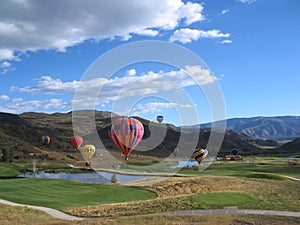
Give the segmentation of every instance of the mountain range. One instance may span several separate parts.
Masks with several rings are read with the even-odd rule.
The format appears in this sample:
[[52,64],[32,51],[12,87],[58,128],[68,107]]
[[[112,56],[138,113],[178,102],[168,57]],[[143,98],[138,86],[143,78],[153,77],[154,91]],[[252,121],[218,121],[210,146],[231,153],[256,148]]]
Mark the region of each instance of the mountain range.
[[[72,116],[72,112],[66,113],[56,113],[50,114],[30,112],[21,114],[0,113],[0,149],[12,149],[15,153],[15,157],[20,158],[25,158],[30,154],[35,153],[54,160],[57,154],[66,155],[65,153],[75,151],[70,141],[73,136]],[[300,117],[290,117],[260,117],[241,119],[229,119],[227,122],[227,130],[224,137],[219,155],[223,155],[230,154],[233,148],[238,148],[243,155],[272,154],[297,154],[300,146],[300,139],[296,139],[296,142],[284,145],[273,140],[285,140],[300,137]],[[194,134],[196,126],[193,126],[183,129],[170,124],[163,124],[155,123],[145,119],[137,117],[143,124],[145,129],[144,140],[144,145],[139,148],[147,148],[150,150],[138,154],[142,154],[160,157],[166,157],[177,147],[182,135],[186,135],[188,141]],[[110,112],[93,111],[97,131],[102,143],[108,151],[120,152],[110,139],[107,132],[110,126],[112,118],[119,117],[115,114]],[[197,144],[197,147],[206,147],[211,133],[210,124],[203,124],[201,127]],[[49,135],[52,142],[48,145],[43,145],[40,140],[41,135]],[[155,133],[157,137],[162,137],[160,141],[152,148],[154,142],[152,138]],[[187,140],[182,148],[190,149],[195,146],[190,146]],[[86,131],[82,138],[88,139],[90,134]],[[81,111],[81,115],[86,115],[92,111]]]
[[[226,120],[226,129],[235,131],[246,135],[254,138],[258,138],[267,140],[268,139],[282,142],[286,142],[294,140],[296,138],[300,137],[300,116],[277,116],[273,117],[263,117],[241,118],[232,118]],[[200,124],[200,128],[207,128],[211,127],[211,123]],[[218,120],[216,124],[218,127]]]

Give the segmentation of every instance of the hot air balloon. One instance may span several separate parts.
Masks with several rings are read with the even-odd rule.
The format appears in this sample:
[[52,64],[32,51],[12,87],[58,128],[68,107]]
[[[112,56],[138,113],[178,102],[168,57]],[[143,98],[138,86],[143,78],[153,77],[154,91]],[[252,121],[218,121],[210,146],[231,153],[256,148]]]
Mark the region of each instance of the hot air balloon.
[[112,122],[112,124],[108,132],[109,135],[112,140],[122,152],[125,157],[125,160],[128,160],[128,157],[132,151],[138,144],[141,140],[144,134],[144,128],[141,122],[139,120],[129,117],[131,118],[123,117],[125,118],[120,118]]
[[42,144],[49,144],[50,142],[50,137],[46,135],[45,135],[41,137],[41,140]]
[[82,152],[84,156],[87,161],[87,166],[91,165],[90,164],[90,161],[94,154],[96,150],[95,146],[90,144],[86,145],[85,145],[82,150]]
[[208,151],[205,149],[200,148],[198,149],[197,149],[193,152],[192,157],[193,158],[198,162],[199,165],[203,159],[206,158],[207,154],[208,156]]
[[233,148],[232,150],[232,154],[235,155],[237,155],[239,151],[239,149],[237,148]]
[[78,136],[74,136],[71,140],[71,142],[74,147],[78,149],[83,143],[83,141],[82,137]]
[[163,121],[164,117],[162,115],[158,115],[157,118],[156,118],[159,123],[161,123]]

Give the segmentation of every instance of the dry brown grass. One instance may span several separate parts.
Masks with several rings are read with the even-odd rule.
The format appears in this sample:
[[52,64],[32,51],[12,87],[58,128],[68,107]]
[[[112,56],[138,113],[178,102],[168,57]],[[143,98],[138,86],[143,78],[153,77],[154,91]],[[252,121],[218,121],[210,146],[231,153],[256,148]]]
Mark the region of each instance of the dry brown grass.
[[63,224],[64,221],[56,219],[49,215],[43,212],[25,207],[16,207],[8,206],[0,204],[0,225],[15,224],[29,225],[34,224]]
[[292,218],[276,217],[263,216],[243,215],[189,215],[181,216],[159,215],[146,215],[142,216],[126,218],[126,217],[102,220],[87,221],[75,223],[82,225],[100,225],[98,224],[120,225],[118,224],[125,225],[143,224],[152,225],[199,225],[197,224],[206,225],[243,225],[261,225],[265,224],[280,225],[295,225],[300,224],[299,219]]
[[43,212],[23,207],[16,207],[0,205],[0,225],[14,224],[35,225],[39,224],[48,225],[106,225],[104,224],[115,225],[149,224],[164,225],[197,225],[195,224],[208,225],[212,224],[217,225],[227,225],[231,224],[244,225],[248,224],[257,225],[265,224],[280,225],[295,225],[300,224],[299,218],[294,218],[248,215],[189,215],[179,216],[159,214],[125,217],[102,219],[96,219],[80,221],[69,221],[59,220],[52,217]]
[[[202,176],[203,177],[185,178],[171,178],[150,186],[144,186],[144,188],[154,191],[158,194],[159,198],[143,201],[139,201],[124,203],[100,205],[98,206],[89,206],[64,210],[67,212],[74,215],[88,217],[96,217],[119,216],[168,211],[175,210],[179,210],[194,209],[195,207],[199,207],[189,201],[189,196],[197,193],[230,192],[241,193],[258,198],[261,201],[258,203],[245,205],[246,208],[259,209],[281,210],[290,211],[299,211],[300,199],[299,200],[300,192],[300,182],[254,179],[230,177]],[[207,208],[205,205],[201,208]]]

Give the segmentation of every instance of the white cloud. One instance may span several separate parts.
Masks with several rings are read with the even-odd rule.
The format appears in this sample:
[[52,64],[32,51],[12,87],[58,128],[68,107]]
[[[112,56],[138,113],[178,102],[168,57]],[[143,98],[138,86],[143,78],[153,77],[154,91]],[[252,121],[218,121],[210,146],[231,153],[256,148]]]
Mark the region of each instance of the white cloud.
[[177,41],[183,43],[183,44],[193,42],[191,41],[196,41],[201,38],[226,38],[230,37],[230,34],[228,33],[223,33],[218,30],[209,30],[207,31],[195,29],[185,28],[183,28],[179,30],[176,30],[170,38],[170,41],[173,42]]
[[203,7],[203,6],[197,3],[195,3],[187,2],[186,4],[182,6],[179,10],[179,14],[180,13],[182,18],[184,18],[184,21],[186,25],[189,25],[193,23],[198,21],[202,21],[206,19],[205,18],[202,13]]
[[12,71],[16,68],[12,68],[11,66],[12,64],[10,62],[6,61],[1,62],[1,59],[0,62],[0,74],[5,74],[9,71]]
[[136,74],[136,70],[135,69],[131,69],[127,71],[126,70],[126,75],[129,76],[135,76]]
[[152,36],[156,36],[160,33],[156,30],[148,29],[144,29],[146,30],[137,31],[136,34],[144,36],[149,36],[154,37]]
[[11,63],[7,62],[9,61],[5,61],[1,63],[0,64],[0,68],[7,68],[11,66]]
[[57,99],[55,98],[47,100],[30,100],[26,101],[21,98],[17,98],[12,100],[13,101],[9,103],[4,106],[0,106],[0,111],[15,113],[27,111],[37,111],[37,110],[53,112],[58,110],[59,109],[64,109],[71,106],[69,102],[65,102],[61,99]]
[[231,44],[232,42],[232,40],[226,39],[227,40],[223,40],[222,43],[225,44]]
[[201,68],[200,66],[187,66],[183,69],[166,72],[161,71],[157,73],[150,71],[144,74],[137,76],[134,68],[126,72],[129,76],[118,77],[109,79],[105,78],[101,78],[85,81],[80,81],[64,82],[59,79],[54,79],[49,76],[43,76],[37,80],[36,86],[17,87],[13,86],[10,91],[17,91],[35,94],[33,93],[56,94],[75,94],[76,89],[80,93],[82,98],[76,101],[82,105],[88,105],[95,103],[95,99],[91,98],[91,93],[98,93],[101,89],[100,98],[96,104],[106,104],[113,101],[132,96],[141,96],[153,94],[163,91],[167,91],[185,88],[186,87],[200,84],[201,85],[206,85],[214,82],[218,79],[211,74],[209,70]]
[[250,4],[256,1],[257,0],[237,0],[237,1],[242,3],[245,4]]
[[[0,47],[0,61],[3,60],[15,60],[15,61],[19,60],[18,56],[14,55],[14,50],[8,49],[7,49]],[[1,32],[0,34],[0,44],[1,42]]]
[[10,98],[6,95],[0,95],[0,101],[8,101]]
[[150,102],[152,103],[140,104],[136,105],[130,112],[127,113],[134,114],[141,114],[151,112],[162,112],[163,110],[175,108],[192,108],[195,106],[191,104],[169,103],[157,102],[156,102]]
[[114,38],[119,37],[124,40],[128,40],[134,34],[153,36],[157,36],[160,30],[173,30],[181,21],[188,25],[204,19],[202,14],[203,6],[197,3],[193,3],[189,2],[185,3],[181,0],[153,0],[149,1],[133,0],[122,1],[114,0],[104,1],[94,0],[84,1],[80,0],[42,1],[38,0],[24,1],[7,1],[1,1],[0,14],[0,60],[15,60],[19,58],[15,53],[45,49],[55,49],[59,51],[65,51],[67,47],[73,46],[87,40],[101,40],[107,38]]
[[10,90],[13,91],[17,91],[29,93],[37,93],[56,94],[62,93],[67,94],[74,94],[75,91],[78,86],[78,81],[67,82],[63,82],[59,79],[53,79],[52,77],[48,76],[42,76],[41,78],[36,81],[38,81],[36,86],[28,86],[20,88],[13,86],[12,86]]
[[219,14],[220,15],[224,15],[230,12],[229,11],[228,9],[224,9],[226,10],[222,10]]

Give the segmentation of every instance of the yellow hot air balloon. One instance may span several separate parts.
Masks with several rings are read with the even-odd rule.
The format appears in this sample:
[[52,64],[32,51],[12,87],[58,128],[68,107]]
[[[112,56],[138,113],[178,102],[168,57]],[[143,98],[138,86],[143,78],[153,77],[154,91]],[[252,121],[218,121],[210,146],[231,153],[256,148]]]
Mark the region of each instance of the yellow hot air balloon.
[[89,162],[90,160],[93,156],[96,150],[95,146],[90,144],[86,145],[85,145],[82,150],[83,153],[85,157]]

